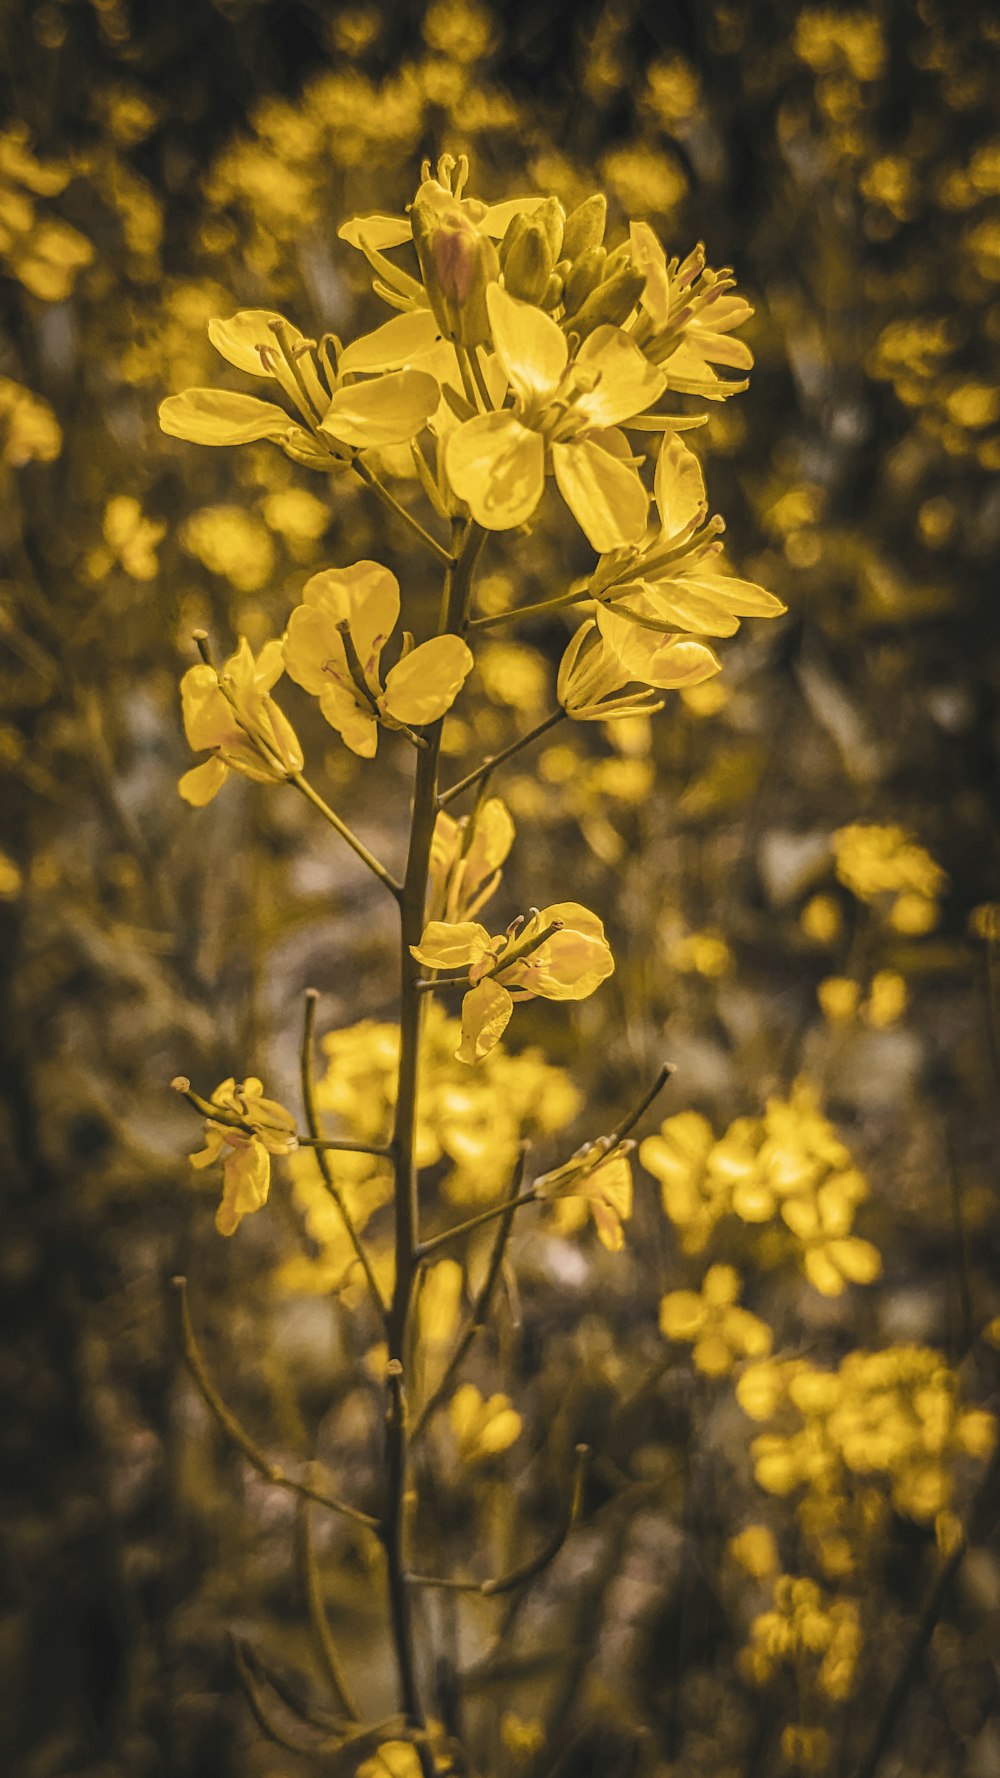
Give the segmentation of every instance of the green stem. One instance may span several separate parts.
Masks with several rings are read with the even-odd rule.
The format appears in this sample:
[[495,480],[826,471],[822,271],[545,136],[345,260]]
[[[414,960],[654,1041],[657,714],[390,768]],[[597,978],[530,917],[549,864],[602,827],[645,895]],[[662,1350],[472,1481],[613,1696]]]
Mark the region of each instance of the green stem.
[[523,618],[538,616],[564,608],[592,597],[588,588],[570,591],[553,599],[537,602],[492,615],[471,619],[466,627],[470,630],[477,630],[491,628],[506,623],[518,621]]
[[[387,1323],[390,1395],[386,1429],[387,1508],[382,1538],[386,1553],[390,1612],[401,1705],[414,1728],[426,1726],[414,1659],[410,1594],[407,1586],[404,1512],[408,1459],[403,1366],[405,1361],[407,1324],[418,1260],[419,1233],[416,1154],[417,1095],[423,999],[416,986],[421,971],[409,948],[418,945],[423,931],[431,845],[437,812],[437,782],[443,718],[427,727],[428,746],[417,755],[410,839],[405,876],[400,895],[400,1054],[393,1138],[395,1169],[395,1282]],[[484,535],[478,527],[456,520],[441,601],[439,633],[461,631],[467,610],[473,569]],[[425,1778],[433,1778],[433,1762],[426,1747],[416,1745]]]
[[441,1247],[501,1216],[506,1216],[524,1206],[538,1201],[538,1195],[532,1186],[512,1200],[496,1205],[425,1241],[421,1242],[417,1250],[417,1259],[422,1262]]
[[[325,1186],[339,1213],[356,1256],[363,1269],[369,1290],[383,1322],[386,1314],[385,1304],[368,1254],[324,1152],[328,1145],[321,1140],[321,1128],[315,1088],[314,1054],[315,1046],[315,1023],[318,995],[316,989],[307,989],[306,994],[302,1044],[300,1056],[300,1069],[302,1093],[307,1123],[315,1143],[317,1163]],[[386,1155],[386,1150],[368,1149],[360,1151]]]
[[347,825],[328,805],[301,773],[296,773],[289,779],[334,828],[362,861],[392,894],[397,901],[401,899],[402,887],[396,880]]
[[476,769],[441,793],[437,799],[437,806],[442,809],[463,792],[490,775],[493,771],[543,735],[565,718],[566,712],[561,708],[552,713],[532,729],[496,754],[489,757]]
[[352,466],[360,478],[376,495],[380,500],[402,520],[442,566],[450,569],[453,564],[453,557],[392,494],[369,468],[360,457],[355,457]]

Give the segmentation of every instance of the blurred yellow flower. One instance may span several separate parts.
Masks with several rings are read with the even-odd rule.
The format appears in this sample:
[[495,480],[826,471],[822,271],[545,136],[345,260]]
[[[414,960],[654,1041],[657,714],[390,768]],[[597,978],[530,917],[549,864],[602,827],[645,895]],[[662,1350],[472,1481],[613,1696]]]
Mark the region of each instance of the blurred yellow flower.
[[106,504],[103,521],[103,535],[108,548],[129,575],[138,580],[147,581],[155,578],[159,568],[156,550],[166,531],[166,523],[149,520],[144,516],[140,502],[133,496],[117,495]]
[[474,1464],[499,1454],[510,1447],[520,1435],[523,1421],[505,1394],[497,1393],[485,1400],[474,1384],[461,1385],[452,1398],[448,1410],[448,1420],[457,1443],[460,1460],[467,1464]]
[[772,1331],[763,1321],[738,1305],[740,1279],[735,1269],[727,1265],[714,1265],[705,1274],[700,1292],[685,1290],[670,1293],[662,1299],[660,1310],[660,1329],[669,1340],[692,1343],[694,1365],[706,1375],[720,1376],[730,1372],[741,1358],[762,1358],[771,1351]]
[[62,432],[53,410],[47,401],[9,378],[0,377],[0,458],[8,467],[19,468],[33,461],[52,462],[59,456],[62,448]]

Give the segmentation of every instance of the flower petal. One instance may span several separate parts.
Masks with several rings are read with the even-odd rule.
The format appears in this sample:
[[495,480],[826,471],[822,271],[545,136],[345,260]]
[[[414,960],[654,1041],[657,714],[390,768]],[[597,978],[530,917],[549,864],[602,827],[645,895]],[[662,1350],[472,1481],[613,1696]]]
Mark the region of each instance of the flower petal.
[[437,324],[430,310],[423,309],[397,315],[370,333],[350,343],[345,349],[338,362],[338,374],[398,369],[415,363],[433,351],[440,337]]
[[584,438],[570,442],[553,444],[552,455],[556,482],[563,497],[593,548],[600,554],[640,541],[645,531],[649,497],[635,468],[621,462],[591,439]]
[[402,244],[411,240],[412,234],[409,218],[375,213],[370,215],[351,218],[337,229],[338,237],[362,251],[367,247],[382,250]]
[[462,1011],[462,1039],[455,1058],[471,1065],[480,1060],[496,1046],[508,1024],[513,1010],[513,1002],[509,993],[497,981],[485,980],[465,994]]
[[684,575],[685,582],[705,593],[724,602],[729,610],[740,616],[771,618],[783,615],[788,609],[779,598],[754,583],[732,576],[711,572],[699,567],[690,575]]
[[474,520],[488,530],[504,530],[524,523],[535,509],[545,487],[544,444],[541,435],[522,426],[509,409],[475,417],[459,427],[448,440],[445,459],[448,478],[455,493],[468,504]]
[[182,798],[193,807],[202,808],[216,796],[229,774],[229,768],[221,758],[214,756],[188,771],[179,779],[178,790]]
[[270,326],[271,322],[284,323],[292,345],[302,340],[302,333],[277,312],[264,309],[245,309],[228,318],[213,318],[208,323],[208,336],[215,349],[234,367],[250,375],[267,376],[273,375],[263,364],[258,347],[264,346],[278,352],[275,335]]
[[353,689],[346,689],[332,682],[321,691],[319,698],[320,710],[325,719],[340,735],[346,746],[359,757],[372,758],[376,754],[378,742],[378,725],[373,715],[361,706]]
[[476,922],[451,923],[442,921],[431,921],[426,926],[419,945],[410,947],[411,953],[416,960],[434,969],[458,969],[474,963],[487,953],[490,945],[490,935],[482,925]]
[[158,412],[161,429],[168,435],[204,445],[215,446],[233,445],[264,439],[279,439],[289,430],[289,415],[276,405],[242,393],[210,388],[191,388],[178,395],[168,397],[160,404]]
[[654,481],[654,495],[662,527],[668,537],[675,536],[689,525],[707,505],[706,489],[700,464],[694,453],[674,434],[665,434],[658,455]]
[[523,401],[547,400],[554,392],[568,361],[568,349],[565,337],[556,322],[532,305],[515,298],[495,283],[487,288],[486,299],[496,354],[516,395]]
[[623,616],[599,604],[596,615],[601,633],[628,673],[639,682],[662,689],[677,689],[698,684],[721,671],[721,663],[712,649],[702,642],[646,630],[630,622]]
[[461,637],[449,634],[434,638],[420,645],[390,670],[386,680],[383,701],[386,712],[409,725],[420,726],[437,720],[450,708],[474,664],[472,653]]
[[404,369],[337,389],[319,428],[321,432],[351,446],[369,448],[405,442],[416,437],[438,406],[439,392],[436,380],[421,369]]
[[593,389],[577,396],[573,407],[585,416],[591,425],[601,427],[617,425],[642,412],[656,400],[665,387],[664,375],[620,328],[603,324],[587,337],[575,361],[575,366],[597,375],[599,379]]

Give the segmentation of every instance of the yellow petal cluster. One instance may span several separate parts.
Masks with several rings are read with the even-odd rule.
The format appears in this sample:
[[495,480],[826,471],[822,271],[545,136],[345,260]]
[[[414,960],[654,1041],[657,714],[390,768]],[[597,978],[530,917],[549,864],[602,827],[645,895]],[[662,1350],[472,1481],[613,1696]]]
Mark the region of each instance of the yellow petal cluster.
[[281,782],[301,771],[304,762],[301,748],[294,730],[269,693],[283,671],[282,646],[277,639],[266,643],[256,660],[245,637],[221,670],[204,663],[190,668],[181,681],[182,716],[188,742],[195,751],[211,751],[213,757],[184,774],[179,783],[180,796],[197,808],[206,805],[218,792],[232,770],[261,783]]
[[817,1094],[807,1079],[798,1080],[789,1100],[769,1099],[763,1118],[737,1118],[719,1140],[703,1115],[687,1111],[665,1120],[658,1134],[648,1137],[639,1148],[642,1164],[660,1180],[665,1213],[679,1229],[682,1249],[693,1254],[703,1250],[719,1220],[732,1213],[751,1226],[778,1220],[794,1238],[799,1262],[810,1283],[825,1296],[839,1296],[847,1283],[870,1283],[882,1270],[878,1249],[852,1232],[856,1208],[867,1199],[867,1185],[835,1131],[820,1111]]
[[608,1251],[619,1252],[625,1247],[624,1224],[631,1216],[633,1204],[633,1184],[630,1154],[634,1144],[630,1142],[619,1143],[612,1153],[606,1139],[584,1145],[565,1165],[537,1178],[533,1182],[536,1195],[543,1200],[579,1200],[590,1212],[600,1241]]
[[409,947],[415,959],[433,970],[467,970],[470,987],[463,1000],[462,1041],[456,1053],[457,1059],[471,1063],[480,1061],[499,1041],[512,1015],[514,1001],[537,997],[560,1001],[585,999],[613,972],[614,962],[600,918],[576,902],[553,904],[513,923],[504,934],[493,936],[478,922],[429,921],[418,945]]
[[521,1434],[522,1420],[505,1394],[497,1393],[485,1399],[473,1383],[460,1386],[451,1399],[448,1409],[448,1420],[457,1445],[460,1462],[471,1465],[487,1460],[509,1448]]
[[714,1265],[705,1274],[700,1291],[682,1290],[667,1294],[662,1300],[660,1310],[660,1327],[666,1339],[692,1344],[694,1365],[708,1376],[725,1376],[741,1359],[765,1357],[771,1351],[772,1337],[770,1327],[739,1304],[740,1282],[738,1271],[727,1265]]
[[832,842],[837,878],[861,901],[883,907],[891,926],[909,936],[918,936],[933,929],[939,918],[939,904],[948,887],[947,873],[903,826],[853,823],[834,832]]
[[222,1082],[212,1094],[210,1103],[220,1111],[220,1118],[206,1118],[204,1148],[188,1157],[193,1168],[203,1169],[223,1159],[223,1197],[216,1214],[216,1227],[222,1235],[232,1236],[243,1217],[260,1209],[268,1201],[272,1154],[286,1155],[296,1148],[295,1119],[279,1102],[264,1097],[262,1081],[252,1076],[238,1085],[233,1077]]
[[318,699],[322,714],[353,752],[366,759],[375,756],[379,725],[400,729],[423,726],[438,719],[450,708],[473,665],[472,653],[459,636],[444,634],[408,649],[381,680],[381,654],[399,620],[400,586],[391,571],[375,562],[362,560],[344,569],[329,569],[312,576],[304,588],[303,601],[291,614],[283,646],[284,663],[290,677]]

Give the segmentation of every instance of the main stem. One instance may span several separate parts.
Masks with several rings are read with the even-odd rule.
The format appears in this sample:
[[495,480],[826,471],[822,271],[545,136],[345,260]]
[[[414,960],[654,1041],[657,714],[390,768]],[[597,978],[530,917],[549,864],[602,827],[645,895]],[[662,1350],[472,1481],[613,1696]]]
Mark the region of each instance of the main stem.
[[[392,1152],[395,1168],[395,1283],[387,1321],[390,1381],[386,1435],[387,1505],[383,1534],[387,1560],[389,1600],[401,1705],[414,1728],[426,1727],[414,1656],[410,1595],[407,1588],[404,1509],[407,1473],[406,1382],[404,1369],[407,1323],[417,1265],[419,1233],[415,1147],[419,1054],[423,998],[418,987],[421,966],[411,957],[410,946],[418,944],[423,932],[431,842],[436,818],[442,719],[426,729],[428,744],[417,756],[409,850],[400,899],[400,1057]],[[472,573],[485,534],[477,527],[457,521],[453,526],[452,552],[443,587],[439,632],[460,633],[467,613]],[[424,1778],[432,1778],[434,1765],[425,1743],[416,1743]]]

